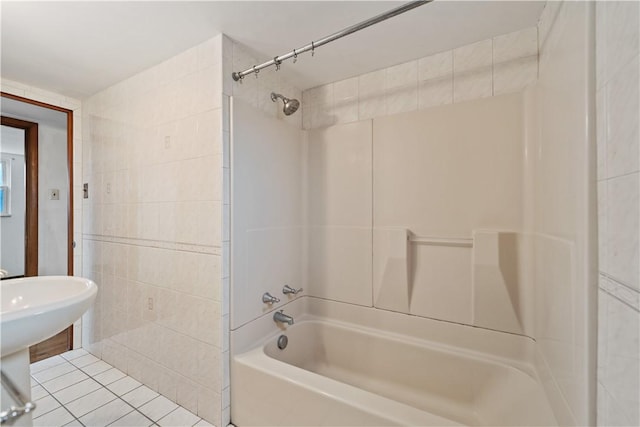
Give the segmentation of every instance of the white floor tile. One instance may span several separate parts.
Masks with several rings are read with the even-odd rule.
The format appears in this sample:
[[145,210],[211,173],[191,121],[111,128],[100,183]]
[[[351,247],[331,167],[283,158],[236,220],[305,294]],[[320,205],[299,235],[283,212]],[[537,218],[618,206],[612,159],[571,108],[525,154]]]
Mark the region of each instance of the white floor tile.
[[41,383],[44,388],[50,393],[53,393],[80,382],[89,378],[86,374],[78,370],[73,371],[68,373],[60,376],[48,381]]
[[54,397],[62,403],[62,404],[66,404],[70,402],[86,395],[103,387],[91,378],[89,378],[82,381],[71,386],[53,393]]
[[163,396],[159,396],[154,399],[138,408],[138,410],[151,419],[156,422],[162,418],[169,413],[178,408],[178,405]]
[[213,425],[209,423],[205,420],[202,419],[195,424],[194,423],[194,427],[214,427]]
[[123,400],[127,401],[128,403],[137,408],[153,399],[159,395],[158,393],[152,390],[145,386],[141,386],[121,396]]
[[106,387],[119,396],[121,396],[138,387],[142,384],[141,383],[129,376],[125,376],[125,377],[112,383]]
[[91,376],[94,376],[98,374],[106,371],[114,367],[105,362],[100,360],[94,363],[82,367],[82,371]]
[[39,372],[49,368],[66,362],[66,360],[59,356],[55,356],[36,362],[30,365],[30,370],[31,374]]
[[159,420],[158,420],[157,424],[163,427],[173,427],[192,426],[197,423],[201,419],[198,416],[181,407],[179,407],[173,411]]
[[79,418],[115,399],[116,399],[116,396],[105,388],[101,388],[93,392],[71,402],[64,406],[75,416]]
[[94,376],[93,378],[100,383],[105,386],[114,382],[126,376],[126,374],[116,368],[112,368],[108,370]]
[[41,385],[37,385],[31,388],[31,399],[33,400],[37,400],[49,394]]
[[30,365],[32,399],[38,404],[34,414],[34,426],[96,427],[109,425],[115,427],[146,427],[193,426],[213,427],[209,423],[152,390],[124,373],[82,349],[78,349]]
[[64,363],[54,366],[33,374],[32,376],[39,382],[42,383],[50,380],[57,377],[73,371],[77,368],[65,361]]
[[43,415],[61,406],[59,402],[49,395],[35,401],[36,408],[33,412],[33,417],[35,418]]
[[80,421],[86,426],[105,426],[113,422],[134,410],[130,405],[120,399],[116,399],[87,414],[80,418]]
[[134,426],[139,427],[145,427],[150,426],[153,422],[142,414],[136,410],[110,424],[109,427],[130,427]]
[[36,427],[43,426],[41,427],[62,426],[74,420],[73,415],[67,411],[64,407],[60,407],[32,420],[33,422],[33,426]]
[[81,368],[83,367],[99,361],[100,359],[90,354],[87,354],[70,360],[70,364],[71,363],[77,367]]
[[90,353],[85,350],[81,348],[80,349],[72,350],[61,354],[61,356],[67,360],[72,360],[76,358],[84,356],[90,354]]

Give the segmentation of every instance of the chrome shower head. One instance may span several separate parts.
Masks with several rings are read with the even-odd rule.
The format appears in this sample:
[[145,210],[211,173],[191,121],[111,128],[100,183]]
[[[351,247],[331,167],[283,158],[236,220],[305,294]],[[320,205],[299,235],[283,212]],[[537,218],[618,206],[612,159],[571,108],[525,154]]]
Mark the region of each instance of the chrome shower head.
[[271,99],[273,102],[277,102],[277,98],[281,98],[284,104],[283,109],[283,113],[288,116],[296,112],[300,105],[300,102],[296,99],[290,99],[283,96],[283,95],[272,92],[271,95]]

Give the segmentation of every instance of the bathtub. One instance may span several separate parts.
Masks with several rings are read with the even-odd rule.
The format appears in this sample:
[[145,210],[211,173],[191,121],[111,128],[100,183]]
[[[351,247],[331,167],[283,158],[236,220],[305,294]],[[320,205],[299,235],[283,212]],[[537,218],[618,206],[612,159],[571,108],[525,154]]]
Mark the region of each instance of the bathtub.
[[[430,331],[429,319],[417,319],[417,323],[428,326],[412,336],[398,333],[391,328],[379,328],[380,324],[389,325],[382,319],[374,319],[372,327],[367,326],[367,317],[352,313],[350,322],[335,316],[329,317],[314,315],[312,310],[301,311],[295,324],[268,337],[259,344],[234,356],[232,362],[232,422],[239,426],[262,425],[280,426],[291,425],[356,425],[365,426],[398,425],[433,426],[466,425],[557,425],[540,383],[531,365],[522,358],[524,346],[521,337],[457,325],[437,325],[436,332]],[[464,335],[473,336],[474,332],[484,337],[496,335],[494,349],[489,342],[479,346],[472,344],[483,337],[466,339]],[[288,346],[282,350],[277,347],[277,338],[283,334],[288,337]],[[446,340],[448,326],[457,337]],[[517,342],[513,350],[507,345],[510,339]],[[462,338],[456,329],[465,328]],[[377,315],[368,312],[370,318]],[[359,307],[355,311],[368,309]]]

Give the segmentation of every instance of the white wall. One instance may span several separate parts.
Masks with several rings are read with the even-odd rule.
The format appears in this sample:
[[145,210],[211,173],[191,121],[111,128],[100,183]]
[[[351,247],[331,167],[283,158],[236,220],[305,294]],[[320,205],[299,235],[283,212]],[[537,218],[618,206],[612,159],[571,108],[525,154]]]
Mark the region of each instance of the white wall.
[[640,102],[640,2],[609,1],[596,3],[597,118],[599,241],[599,271],[598,402],[597,425],[640,425],[640,190],[640,136],[639,132]]
[[311,129],[417,110],[520,91],[528,85],[536,81],[538,68],[537,28],[528,28],[415,60],[304,91],[302,104],[304,129]]
[[373,125],[371,119],[309,132],[305,158],[308,168],[305,191],[306,195],[308,234],[308,289],[310,295],[368,306],[372,306],[372,231],[373,215],[372,211],[373,193]]
[[[375,306],[391,308],[417,315],[468,324],[487,326],[483,321],[484,307],[473,300],[488,290],[480,273],[474,266],[488,249],[478,235],[482,231],[497,233],[503,231],[519,232],[522,228],[522,161],[524,154],[522,115],[522,99],[519,93],[437,107],[400,115],[373,119],[374,245],[374,268],[381,270],[376,286]],[[381,263],[388,263],[384,256],[377,256],[384,250],[378,234],[390,228],[407,228],[413,236],[446,239],[473,239],[473,248],[449,246],[410,244],[407,250],[409,276],[406,281],[408,299],[406,308],[395,305],[390,307],[384,303],[385,293],[397,294],[400,280],[385,279]],[[490,325],[502,331],[507,327],[504,322]],[[522,326],[508,331],[525,333]],[[508,297],[504,302],[511,305]]]
[[[67,130],[40,124],[38,128],[38,275],[67,275],[68,212],[69,188],[67,161]],[[51,188],[59,191],[59,200],[51,200],[49,195]]]
[[10,194],[11,216],[3,216],[0,220],[0,230],[2,243],[0,251],[0,266],[9,273],[7,277],[20,276],[24,274],[25,264],[25,247],[24,249],[26,203],[25,180],[24,135],[24,130],[2,126],[2,160],[6,159],[11,162],[11,187]]
[[[234,98],[232,104],[232,156],[231,171],[233,227],[231,237],[234,243],[232,247],[231,303],[233,308],[231,315],[231,329],[235,330],[263,315],[267,314],[293,300],[295,296],[286,296],[281,293],[284,284],[295,288],[306,287],[304,275],[304,245],[303,192],[304,174],[302,132],[297,128],[270,116],[242,100]],[[265,291],[280,299],[280,303],[264,304],[261,299]]]
[[[66,275],[68,271],[67,256],[68,238],[69,180],[68,173],[66,117],[64,113],[50,110],[46,111],[41,107],[28,104],[22,104],[18,114],[14,112],[16,101],[3,101],[3,113],[8,116],[38,123],[38,275]],[[51,189],[57,189],[59,194],[59,200],[51,200],[49,194]]]
[[589,425],[595,423],[596,267],[595,139],[594,130],[594,23],[593,4],[584,2],[548,2],[539,23],[540,43],[539,80],[527,110],[535,134],[531,136],[527,168],[531,169],[532,203],[527,226],[532,235],[533,259],[533,276],[536,292],[536,336],[540,357],[538,365],[560,424]]
[[222,264],[224,248],[223,217],[223,151],[222,36],[218,36],[86,99],[84,125],[85,145],[83,154],[84,180],[89,186],[89,199],[83,199],[85,255],[83,259],[83,274],[97,281],[100,290],[94,307],[85,317],[84,346],[94,354],[215,425],[226,425],[228,418],[228,357],[225,317],[227,310],[222,276],[228,274]]
[[[516,233],[522,231],[524,142],[523,135],[523,102],[520,94],[510,94],[322,128],[309,131],[307,154],[308,270],[309,295],[344,302],[533,336],[529,315],[533,301],[530,290],[525,289],[518,270],[519,241]],[[466,245],[408,243],[406,238],[426,238],[463,240]]]

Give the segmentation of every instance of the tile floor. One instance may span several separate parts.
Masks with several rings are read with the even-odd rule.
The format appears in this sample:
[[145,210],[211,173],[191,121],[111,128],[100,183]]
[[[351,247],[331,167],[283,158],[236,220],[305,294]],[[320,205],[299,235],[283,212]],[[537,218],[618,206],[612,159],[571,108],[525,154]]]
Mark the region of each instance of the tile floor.
[[92,355],[82,349],[78,349],[31,364],[32,400],[36,401],[37,407],[33,414],[34,426],[56,427],[61,426],[125,426],[132,427],[155,426],[211,426],[211,424],[150,389],[126,374]]

